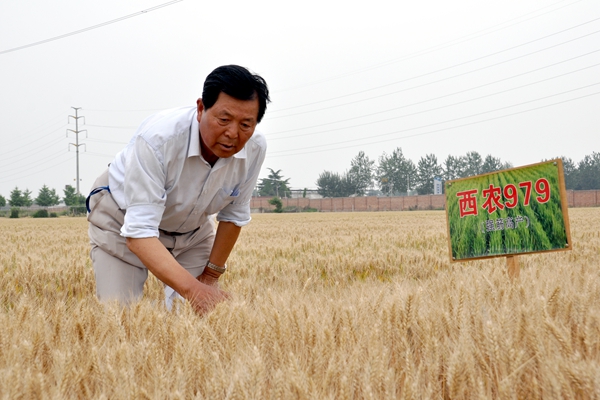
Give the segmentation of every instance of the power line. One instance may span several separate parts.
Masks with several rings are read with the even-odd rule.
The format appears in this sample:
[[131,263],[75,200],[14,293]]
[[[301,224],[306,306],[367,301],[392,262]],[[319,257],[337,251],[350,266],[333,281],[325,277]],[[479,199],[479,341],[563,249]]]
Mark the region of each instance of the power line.
[[[93,127],[109,128],[114,129],[136,129],[139,127],[137,126],[116,126],[98,125],[94,125],[86,124],[86,126]],[[86,110],[87,112],[87,109]]]
[[[36,175],[39,176],[41,172],[37,171],[30,174],[24,175],[20,175],[19,178],[20,179]],[[72,160],[68,159],[53,165],[47,167],[50,168],[55,167],[57,166],[65,163],[70,161]],[[0,180],[0,183],[4,183],[9,181],[8,180]]]
[[12,52],[17,51],[36,46],[68,37],[72,36],[109,25],[118,22],[141,15],[182,1],[184,0],[174,0],[169,2],[137,12],[115,19],[75,31],[50,38],[28,44],[5,50],[0,51],[0,55]]
[[[9,160],[17,159],[17,158],[21,161],[27,159],[27,158],[43,152],[48,150],[49,146],[56,144],[63,141],[65,137],[60,137],[47,144],[41,144],[41,148],[33,152],[21,153],[13,151],[14,154],[10,157],[1,157],[0,162],[6,162],[6,164],[14,164],[14,162]],[[56,130],[63,128],[62,127]],[[5,153],[8,154],[10,153]]]
[[[557,32],[498,51],[466,61],[425,73],[408,78],[371,88],[355,92],[326,99],[278,110],[270,111],[272,113],[293,109],[319,104],[372,91],[424,77],[465,65],[509,51],[550,37],[582,26],[596,21],[600,20],[600,17],[588,21]],[[474,70],[477,71],[499,65],[536,54],[565,44],[591,36],[600,32],[599,30],[571,39],[537,50],[506,60],[502,61]],[[340,105],[336,105],[325,108],[321,108],[316,110],[311,110],[299,113],[275,117],[270,117],[270,119],[274,119],[303,114],[342,106]],[[460,76],[471,72],[459,74],[455,76]],[[442,80],[454,78],[454,77],[445,78]]]
[[89,138],[88,136],[87,140],[90,141],[95,142],[112,144],[127,145],[128,143],[129,142],[124,142],[116,141],[101,139],[97,139]]
[[[359,103],[384,97],[431,85],[477,72],[526,57],[566,43],[564,42],[557,45],[555,45],[529,53],[482,67],[471,70],[433,81],[428,82],[399,90],[357,100],[338,104],[313,110],[309,110],[302,112],[271,118],[269,119],[277,119],[292,116],[302,115],[314,112],[316,112],[341,107],[348,105]],[[596,50],[574,57],[565,61],[569,61],[598,52],[600,50]],[[529,71],[534,72],[548,67],[557,65],[563,62],[558,62]],[[428,75],[427,73],[416,77],[408,78],[400,82],[408,81]],[[274,132],[273,134],[285,132],[288,131],[281,131],[279,132]],[[593,34],[600,33],[600,30],[592,33]],[[515,77],[523,74],[519,74],[514,76]]]
[[542,7],[534,11],[524,14],[520,16],[464,36],[460,38],[443,43],[393,60],[368,67],[352,71],[336,76],[319,80],[302,85],[281,90],[280,92],[288,91],[315,85],[321,83],[335,80],[386,66],[427,54],[473,40],[492,33],[497,32],[522,23],[545,15],[573,5],[583,0],[578,0],[549,11],[534,16],[512,24],[493,30],[493,28],[498,27],[527,16],[538,12],[546,8],[552,7],[564,1],[564,0],[553,4]]
[[[277,152],[270,152],[270,156],[274,157],[289,156],[335,150],[389,141],[424,135],[467,126],[490,121],[524,113],[549,107],[600,94],[600,91],[589,94],[562,101],[541,106],[527,110],[519,111],[501,116],[495,117],[451,127],[395,138],[375,141],[353,145],[337,147],[332,149],[325,149],[305,152],[303,153],[279,154],[293,151],[320,148],[327,146],[336,146],[340,143],[333,143],[306,147],[297,149],[276,151]],[[461,120],[495,112],[549,98],[598,85],[600,85],[600,81],[592,84],[547,96],[508,106],[473,114],[466,116],[439,122],[382,134],[372,136],[368,138],[364,138],[349,140],[344,140],[344,143],[361,141],[420,129]]]
[[[58,119],[54,118],[42,124],[35,128],[22,132],[17,135],[12,135],[17,139],[10,141],[2,142],[2,146],[3,150],[9,147],[18,143],[24,139],[29,139],[31,140],[19,146],[28,146],[34,144],[39,144],[39,135],[32,135],[32,131],[33,132],[39,129],[41,135],[45,135],[47,130],[52,128],[54,126],[59,122],[55,122],[49,127],[43,126],[48,124],[49,122]],[[61,122],[61,126],[50,131],[53,132],[67,125]],[[6,154],[11,154],[12,150],[4,153],[0,153],[0,157]],[[63,115],[61,119],[65,117]]]
[[147,109],[127,110],[119,110],[99,109],[92,109],[86,108],[86,111],[99,112],[151,112],[160,111],[164,109],[165,108],[155,109]]
[[[451,107],[462,104],[505,93],[569,75],[581,71],[599,66],[600,62],[592,65],[533,82],[511,88],[469,99],[429,109],[407,114],[350,126],[330,129],[314,132],[281,137],[271,138],[268,140],[279,140],[313,135],[323,133],[353,128],[407,117]],[[519,74],[506,78],[467,89],[425,100],[381,111],[344,119],[306,127],[276,132],[275,133],[284,133],[314,128],[368,117],[418,105],[448,97],[467,92],[530,73],[530,71],[525,73]]]
[[[368,145],[376,143],[380,143],[426,135],[464,127],[478,124],[490,121],[504,118],[529,112],[581,99],[593,96],[600,94],[600,92],[596,92],[590,94],[542,106],[526,110],[505,115],[472,122],[459,125],[447,128],[443,128],[425,132],[388,139],[380,140],[373,142],[363,143],[345,146],[341,146],[330,149],[326,149],[311,151],[290,154],[270,156],[274,158],[295,156],[298,155],[311,154],[323,152],[330,152],[336,150],[344,149]],[[391,132],[385,135],[402,132],[404,131],[398,131],[396,132]],[[325,146],[330,146],[334,144],[324,145]],[[351,141],[357,141],[358,139]]]
[[[0,183],[6,182],[12,179],[3,179],[6,178],[12,178],[17,176],[20,178],[38,174],[39,175],[40,171],[40,167],[44,170],[48,170],[55,166],[62,164],[73,160],[70,157],[63,161],[57,164],[48,165],[47,161],[55,160],[61,157],[66,156],[66,152],[61,154],[48,156],[44,158],[38,160],[38,162],[34,164],[29,164],[28,168],[20,169],[10,174],[3,174]],[[36,171],[29,175],[21,175],[22,171],[27,171],[35,169]]]
[[[49,140],[41,141],[37,138],[32,142],[24,144],[18,147],[28,147],[32,144],[37,144],[37,146],[30,148],[25,152],[20,153],[13,150],[0,154],[0,167],[3,163],[6,166],[14,164],[13,160],[18,159],[21,161],[41,153],[48,151],[50,147],[64,141],[64,136],[54,137]],[[127,145],[128,142],[106,140],[104,139],[99,139],[87,138],[88,141],[121,145]],[[49,132],[42,132],[45,138],[48,138],[50,134],[51,134],[65,128],[67,124],[62,124],[61,126]],[[3,144],[3,147],[10,147]],[[37,159],[34,161],[38,161],[41,159]]]
[[107,157],[113,159],[114,159],[115,155],[116,154],[104,154],[102,153],[88,152],[87,151],[83,154],[86,155],[90,155],[94,156]]

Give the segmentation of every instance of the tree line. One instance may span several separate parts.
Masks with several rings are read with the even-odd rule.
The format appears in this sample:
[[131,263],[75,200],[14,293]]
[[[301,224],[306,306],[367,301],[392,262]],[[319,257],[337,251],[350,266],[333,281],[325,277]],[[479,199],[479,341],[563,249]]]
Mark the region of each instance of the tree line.
[[[318,193],[325,197],[342,197],[372,195],[395,196],[411,194],[434,194],[434,179],[438,178],[442,181],[450,180],[492,172],[513,167],[511,163],[489,155],[483,157],[474,150],[460,156],[449,155],[441,164],[433,153],[420,158],[417,164],[403,155],[402,149],[398,147],[389,154],[383,153],[379,158],[377,164],[361,151],[351,160],[349,169],[342,173],[323,171],[319,176],[316,182]],[[562,157],[565,177],[565,185],[567,189],[581,190],[600,189],[600,153],[593,152],[578,163],[573,162],[570,158]]]
[[[27,189],[21,191],[17,186],[12,190],[8,199],[1,195],[0,196],[0,207],[6,206],[7,204],[12,207],[29,207],[35,204],[41,207],[48,207],[60,204],[61,199],[55,189],[51,189],[44,185],[43,186],[35,199],[31,197],[32,193]],[[75,188],[69,185],[67,185],[63,191],[64,193],[63,201],[66,206],[81,206],[85,204],[85,197],[81,194],[76,192]]]
[[[398,147],[389,154],[383,153],[375,163],[362,150],[351,160],[349,169],[344,172],[322,171],[316,182],[318,193],[325,197],[374,196],[395,196],[411,194],[433,194],[434,179],[439,178],[443,181],[461,178],[511,168],[512,164],[491,155],[483,157],[474,150],[460,156],[449,155],[441,164],[433,153],[420,158],[417,164],[403,155],[402,149]],[[600,189],[600,152],[594,152],[577,163],[566,157],[562,157],[564,170],[566,189],[587,190]],[[28,207],[34,204],[44,207],[58,205],[61,199],[54,190],[44,185],[36,198],[32,199],[29,189],[22,191],[17,187],[11,192],[8,200],[0,194],[0,208],[9,205],[13,207]],[[291,197],[290,178],[283,179],[282,171],[269,168],[269,176],[259,180],[255,195],[274,197]],[[66,206],[80,206],[85,204],[85,197],[81,194],[77,194],[74,187],[66,185],[63,200]]]

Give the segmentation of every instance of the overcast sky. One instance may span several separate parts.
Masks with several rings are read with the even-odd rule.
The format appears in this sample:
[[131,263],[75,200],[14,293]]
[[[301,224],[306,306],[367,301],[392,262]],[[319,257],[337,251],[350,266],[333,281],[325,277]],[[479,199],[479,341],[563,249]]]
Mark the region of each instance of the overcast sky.
[[[261,177],[267,177],[268,169],[281,170],[293,188],[313,188],[321,171],[345,172],[352,158],[362,149],[372,161],[398,147],[415,163],[424,155],[434,153],[441,164],[448,155],[458,156],[474,150],[483,156],[490,154],[520,166],[563,155],[577,162],[600,147],[600,2],[596,0],[412,1],[230,1],[226,2],[146,0],[30,1],[4,0],[0,4],[0,194],[7,198],[14,187],[31,190],[35,198],[44,183],[62,196],[64,185],[75,185],[76,167],[75,135],[66,129],[76,130],[73,107],[79,107],[80,137],[80,192],[85,193],[146,116],[161,109],[195,104],[207,74],[220,64],[240,64],[263,76],[270,86],[272,101],[259,128],[266,134],[269,148]],[[131,17],[92,29],[86,29],[127,16]],[[61,39],[24,47],[64,35]]]

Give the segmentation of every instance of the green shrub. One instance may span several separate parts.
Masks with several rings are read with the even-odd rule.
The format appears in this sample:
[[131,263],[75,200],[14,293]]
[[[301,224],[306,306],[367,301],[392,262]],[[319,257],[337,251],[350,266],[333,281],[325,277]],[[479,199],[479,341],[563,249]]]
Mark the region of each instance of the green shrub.
[[10,218],[19,218],[19,208],[13,207],[15,208],[11,208],[10,213]]
[[278,197],[273,197],[273,198],[269,200],[269,204],[273,205],[275,206],[275,210],[274,208],[273,212],[278,213],[282,213],[283,211],[282,204],[283,204],[280,198]]
[[71,206],[70,209],[70,214],[74,216],[76,216],[85,215],[87,211],[86,208],[86,206]]
[[57,218],[58,216],[59,215],[55,212],[51,212],[49,215],[50,218]]
[[41,210],[37,210],[33,215],[33,218],[48,218],[48,211],[44,209],[39,209]]

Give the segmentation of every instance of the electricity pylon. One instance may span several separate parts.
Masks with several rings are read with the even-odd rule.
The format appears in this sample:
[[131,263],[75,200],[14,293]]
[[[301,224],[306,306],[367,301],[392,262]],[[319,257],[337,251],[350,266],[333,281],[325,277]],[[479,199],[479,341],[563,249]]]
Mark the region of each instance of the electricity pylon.
[[75,116],[71,115],[68,116],[68,121],[70,122],[70,118],[75,118],[76,130],[67,129],[67,138],[69,130],[74,133],[76,138],[75,143],[70,143],[68,148],[70,152],[70,145],[75,146],[76,150],[76,193],[80,195],[79,183],[80,185],[79,170],[79,146],[85,146],[85,143],[80,144],[78,136],[80,132],[86,132],[86,138],[87,136],[87,130],[79,130],[78,126],[78,122],[79,118],[84,118],[84,125],[85,123],[85,116],[78,116],[78,111],[82,107],[72,107],[75,111]]

